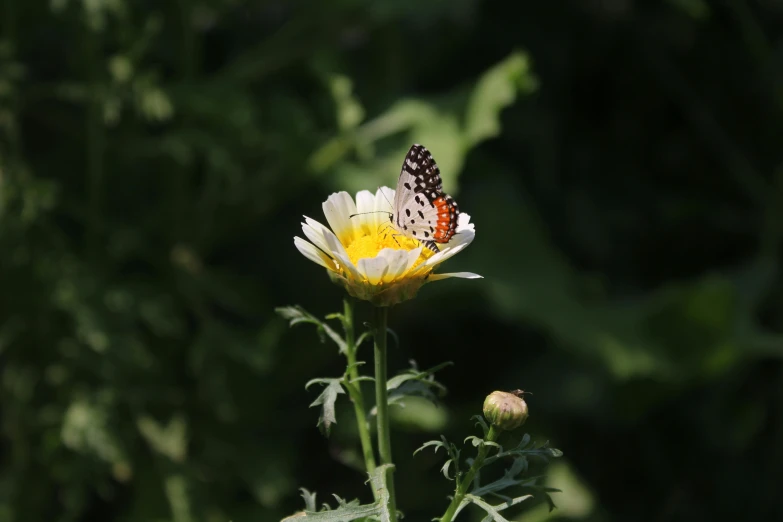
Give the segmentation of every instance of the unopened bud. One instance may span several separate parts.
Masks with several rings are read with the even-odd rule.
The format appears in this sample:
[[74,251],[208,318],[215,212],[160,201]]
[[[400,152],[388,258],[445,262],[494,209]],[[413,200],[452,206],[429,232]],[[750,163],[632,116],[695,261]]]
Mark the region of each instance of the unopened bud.
[[526,403],[519,395],[513,393],[499,391],[495,391],[486,397],[483,407],[484,417],[494,426],[502,430],[509,431],[518,427],[524,423],[528,417],[528,407]]

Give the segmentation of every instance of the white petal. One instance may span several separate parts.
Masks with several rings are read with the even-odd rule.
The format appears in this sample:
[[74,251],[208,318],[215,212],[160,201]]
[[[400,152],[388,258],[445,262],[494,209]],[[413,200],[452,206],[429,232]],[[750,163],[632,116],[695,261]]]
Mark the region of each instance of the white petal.
[[425,261],[422,265],[423,266],[431,267],[443,262],[461,251],[468,246],[469,242],[456,245],[456,246],[445,249],[434,255]]
[[389,264],[387,259],[382,256],[376,256],[378,257],[359,259],[357,267],[360,273],[367,278],[370,283],[374,285],[378,284],[389,271]]
[[[374,210],[391,214],[393,211],[393,203],[395,196],[395,190],[388,187],[380,187],[375,195],[375,206]],[[386,218],[388,221],[388,216]]]
[[406,270],[408,270],[414,265],[416,261],[420,256],[424,246],[420,246],[408,252],[408,257],[406,265]]
[[428,280],[430,282],[453,277],[469,279],[479,279],[484,277],[475,273],[465,272],[456,272],[458,273],[453,273],[435,274],[431,275]]
[[322,266],[331,270],[336,271],[335,262],[315,246],[301,238],[297,237],[294,237],[294,242],[297,249],[306,257],[312,261]]
[[324,227],[323,232],[325,240],[327,244],[327,251],[337,259],[345,270],[351,273],[352,276],[357,279],[361,278],[356,266],[351,261],[345,249],[333,232]]
[[344,245],[350,244],[355,237],[355,231],[350,215],[357,213],[356,205],[350,195],[343,191],[330,195],[323,204],[323,210],[330,227]]
[[383,215],[375,212],[375,197],[370,191],[365,190],[358,192],[356,198],[357,216],[351,219],[355,222],[352,224],[360,226],[365,234],[371,234],[377,231],[379,221],[378,217]]
[[388,271],[383,278],[383,282],[391,282],[401,275],[407,270],[408,264],[409,251],[389,248],[385,248],[380,251],[378,255],[386,258],[389,267]]
[[457,227],[456,231],[459,232],[461,230],[468,230],[466,229],[474,230],[476,226],[472,223],[470,223],[470,215],[466,213],[461,212],[458,216],[458,220]]
[[442,250],[445,251],[451,248],[464,244],[466,245],[471,243],[475,237],[475,232],[471,223],[471,228],[458,228],[456,232],[449,242],[444,246]]
[[323,231],[327,229],[323,225],[312,219],[304,215],[305,221],[302,225],[303,231],[309,240],[320,249],[330,254],[330,250],[325,240]]

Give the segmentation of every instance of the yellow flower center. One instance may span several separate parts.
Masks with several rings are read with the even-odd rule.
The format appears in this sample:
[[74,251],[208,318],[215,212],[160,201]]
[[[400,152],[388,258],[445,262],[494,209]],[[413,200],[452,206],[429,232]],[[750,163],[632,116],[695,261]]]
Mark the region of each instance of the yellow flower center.
[[[396,233],[388,227],[380,227],[378,231],[369,233],[363,232],[364,235],[357,238],[345,247],[351,261],[356,265],[359,259],[370,258],[374,258],[382,249],[387,248],[410,251],[420,246],[420,242]],[[421,254],[414,264],[412,268],[416,267],[434,254],[429,248],[423,246]]]

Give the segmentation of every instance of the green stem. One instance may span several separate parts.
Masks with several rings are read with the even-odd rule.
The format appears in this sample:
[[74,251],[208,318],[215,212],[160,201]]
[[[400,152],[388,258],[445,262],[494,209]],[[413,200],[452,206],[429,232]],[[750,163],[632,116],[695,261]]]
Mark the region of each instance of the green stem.
[[[377,431],[380,460],[382,464],[393,464],[390,439],[390,430],[388,412],[387,373],[387,329],[388,311],[387,307],[374,307],[374,343],[375,377],[377,420]],[[396,501],[392,467],[387,476],[387,487],[389,494],[388,508],[390,516],[390,522],[396,522]]]
[[[458,480],[458,485],[454,496],[444,515],[440,518],[440,522],[451,522],[456,512],[463,500],[478,471],[486,458],[489,448],[487,444],[482,444],[479,448],[477,456],[469,470],[462,478]],[[501,431],[496,429],[492,424],[487,435],[486,440],[491,442],[495,442]]]
[[349,299],[344,299],[344,314],[347,351],[346,355],[348,364],[347,372],[349,379],[346,379],[345,386],[353,403],[361,446],[367,472],[371,473],[375,471],[376,465],[370,433],[365,411],[364,399],[358,379],[359,375],[356,356],[357,348],[355,338],[355,332],[353,324],[353,301]]

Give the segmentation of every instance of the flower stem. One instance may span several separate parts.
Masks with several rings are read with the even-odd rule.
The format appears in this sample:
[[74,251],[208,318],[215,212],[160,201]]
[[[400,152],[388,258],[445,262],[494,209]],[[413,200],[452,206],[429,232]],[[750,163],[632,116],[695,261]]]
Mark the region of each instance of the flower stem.
[[371,473],[375,470],[376,465],[370,433],[365,411],[364,399],[358,379],[359,375],[356,356],[358,348],[356,345],[353,318],[353,306],[354,302],[350,299],[344,299],[344,322],[346,337],[347,352],[346,356],[348,365],[347,372],[348,378],[345,386],[353,403],[358,431],[367,473]]
[[[374,345],[376,401],[377,415],[377,431],[380,460],[382,464],[393,464],[390,440],[390,430],[388,412],[387,375],[387,329],[388,311],[387,307],[374,307]],[[388,472],[386,484],[389,495],[388,509],[390,516],[390,522],[396,522],[396,502],[393,475],[391,468]]]
[[[456,512],[463,500],[478,471],[481,467],[487,455],[489,446],[483,443],[479,448],[477,456],[469,470],[462,478],[458,480],[458,485],[454,496],[444,515],[440,518],[440,522],[451,522]],[[495,442],[501,431],[496,429],[492,424],[487,434],[486,441]]]

